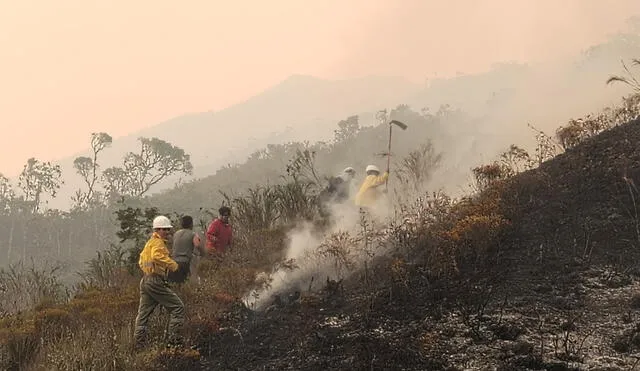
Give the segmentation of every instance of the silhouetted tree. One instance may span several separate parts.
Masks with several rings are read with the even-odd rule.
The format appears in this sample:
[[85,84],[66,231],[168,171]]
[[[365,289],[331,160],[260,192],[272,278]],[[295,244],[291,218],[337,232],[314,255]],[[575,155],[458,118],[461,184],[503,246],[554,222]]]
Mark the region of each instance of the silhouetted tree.
[[0,214],[7,213],[10,209],[11,203],[15,197],[15,193],[8,178],[4,176],[4,175],[0,173]]
[[112,143],[112,137],[105,132],[91,133],[91,139],[92,157],[86,157],[82,156],[75,159],[73,165],[77,172],[82,178],[87,187],[86,191],[78,189],[72,199],[75,204],[74,206],[80,209],[85,209],[98,202],[99,194],[96,190],[97,181],[99,177],[98,174],[99,165],[97,161],[98,159],[98,154]]
[[345,120],[341,120],[338,124],[338,128],[334,132],[334,138],[335,142],[343,142],[351,139],[355,137],[360,130],[359,119],[360,118],[356,115],[350,116]]
[[60,187],[63,182],[61,178],[61,169],[59,165],[54,165],[49,162],[42,162],[34,158],[30,158],[25,165],[19,177],[19,186],[22,190],[24,194],[24,200],[28,202],[32,205],[32,210],[34,213],[39,210],[41,202],[41,198],[43,194],[48,194],[52,197],[55,197]]
[[145,195],[149,190],[153,186],[165,178],[175,173],[192,174],[193,167],[190,161],[190,155],[180,148],[158,138],[139,138],[141,145],[140,153],[130,152],[125,156],[122,167],[113,167],[106,169],[103,173],[103,177],[107,191],[111,199],[115,196],[125,196],[139,197]]

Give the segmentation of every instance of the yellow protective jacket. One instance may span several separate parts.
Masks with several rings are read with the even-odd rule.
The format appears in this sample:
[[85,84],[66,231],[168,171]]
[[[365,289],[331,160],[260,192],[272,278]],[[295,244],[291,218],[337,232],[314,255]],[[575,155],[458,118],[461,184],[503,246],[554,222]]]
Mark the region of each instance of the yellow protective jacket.
[[148,240],[140,254],[139,261],[138,263],[141,270],[146,274],[157,274],[163,276],[167,275],[167,270],[174,271],[178,270],[178,264],[171,258],[164,239],[161,238],[158,234],[154,232],[151,238]]
[[379,192],[376,188],[384,184],[389,176],[389,172],[384,172],[383,175],[378,176],[374,175],[368,175],[364,180],[356,196],[355,201],[356,205],[362,207],[370,207],[374,205],[377,200],[379,196]]

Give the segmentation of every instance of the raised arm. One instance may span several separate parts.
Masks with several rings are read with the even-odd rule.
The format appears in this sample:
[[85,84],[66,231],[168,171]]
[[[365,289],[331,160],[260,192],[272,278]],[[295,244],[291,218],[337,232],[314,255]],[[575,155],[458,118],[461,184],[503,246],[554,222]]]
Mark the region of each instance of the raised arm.
[[373,181],[372,182],[371,187],[376,187],[385,184],[385,183],[389,176],[389,173],[385,171],[382,175],[375,177]]

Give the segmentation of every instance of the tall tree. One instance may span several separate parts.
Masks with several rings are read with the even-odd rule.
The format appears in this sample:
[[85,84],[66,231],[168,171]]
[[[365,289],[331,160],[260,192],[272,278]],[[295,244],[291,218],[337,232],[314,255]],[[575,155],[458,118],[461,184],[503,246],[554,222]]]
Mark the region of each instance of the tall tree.
[[96,203],[100,195],[96,189],[97,183],[99,177],[98,172],[99,167],[98,160],[98,154],[112,143],[112,138],[108,133],[101,132],[91,134],[91,139],[92,157],[88,157],[82,156],[75,159],[73,165],[77,172],[82,178],[87,187],[86,192],[79,188],[73,198],[76,207],[80,209],[85,209]]
[[39,210],[42,196],[45,194],[55,197],[60,187],[64,183],[61,177],[62,173],[59,165],[54,165],[49,162],[42,162],[34,158],[30,158],[24,166],[19,178],[18,184],[24,194],[24,200],[30,203],[34,213]]
[[355,137],[358,133],[360,131],[359,118],[357,115],[353,115],[344,120],[341,120],[338,124],[338,129],[334,131],[334,141],[338,143],[347,141]]
[[110,197],[124,195],[136,197],[143,196],[155,185],[167,177],[176,173],[192,174],[193,167],[190,161],[190,155],[180,148],[158,138],[139,138],[141,145],[140,153],[130,152],[125,156],[122,167],[110,167],[103,172],[103,178]]
[[4,176],[4,175],[0,173],[0,214],[6,213],[10,208],[11,203],[15,197],[15,193],[8,178]]
[[104,185],[106,192],[106,196],[107,202],[112,202],[116,200],[119,196],[127,195],[129,194],[127,184],[127,176],[125,170],[119,167],[111,167],[104,170],[102,174]]

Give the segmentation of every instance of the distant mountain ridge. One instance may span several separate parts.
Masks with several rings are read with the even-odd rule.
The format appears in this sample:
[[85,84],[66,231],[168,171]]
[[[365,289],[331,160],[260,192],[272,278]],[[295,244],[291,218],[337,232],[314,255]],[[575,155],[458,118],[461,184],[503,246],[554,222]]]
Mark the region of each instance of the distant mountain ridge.
[[[640,57],[640,34],[634,31],[613,36],[606,42],[594,46],[571,58],[532,65],[513,63],[501,63],[484,73],[429,80],[424,84],[412,83],[401,77],[373,76],[339,80],[330,80],[295,74],[245,101],[221,110],[181,115],[121,138],[116,138],[111,148],[104,151],[100,163],[103,168],[120,164],[125,153],[138,149],[137,137],[158,137],[182,148],[190,154],[194,167],[194,175],[183,180],[206,177],[225,164],[243,162],[249,154],[271,143],[275,144],[296,140],[316,141],[330,139],[337,122],[351,115],[360,115],[361,125],[371,124],[377,110],[407,104],[417,111],[427,107],[432,113],[447,104],[487,123],[482,127],[477,127],[473,121],[464,123],[453,129],[465,134],[478,132],[482,138],[491,138],[497,148],[512,142],[526,143],[534,137],[525,124],[532,123],[542,130],[555,130],[563,121],[618,102],[629,91],[624,85],[606,86],[605,81],[611,75],[623,72],[619,61]],[[74,158],[87,152],[76,154],[58,162],[63,167],[63,176],[66,183],[49,206],[64,209],[68,208],[70,195],[82,184],[72,166]],[[171,187],[181,178],[177,176],[166,180],[152,189],[152,194]],[[573,99],[562,99],[562,105],[556,103],[569,94]],[[478,153],[491,158],[493,153]]]
[[[222,110],[181,115],[124,137],[114,139],[112,146],[102,152],[99,162],[103,168],[120,164],[123,156],[128,152],[138,150],[137,137],[157,137],[182,148],[190,154],[194,169],[194,177],[182,177],[186,180],[210,175],[218,168],[230,162],[242,161],[252,152],[263,147],[267,144],[306,139],[312,141],[324,139],[331,135],[337,122],[347,116],[397,105],[420,90],[421,86],[400,78],[374,76],[344,80],[326,80],[304,75],[293,75],[278,84],[242,102]],[[79,156],[86,156],[89,152],[82,152],[56,162],[62,166],[65,183],[55,199],[50,201],[49,206],[64,209],[68,208],[70,195],[82,184],[73,167],[73,160]],[[173,186],[182,176],[174,176],[151,190],[157,192]]]

